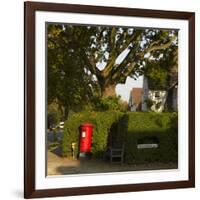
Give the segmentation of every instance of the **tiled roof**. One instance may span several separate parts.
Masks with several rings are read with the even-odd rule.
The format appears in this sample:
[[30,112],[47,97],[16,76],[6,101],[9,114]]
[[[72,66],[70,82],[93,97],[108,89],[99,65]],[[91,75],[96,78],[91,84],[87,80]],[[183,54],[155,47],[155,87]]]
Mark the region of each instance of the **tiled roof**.
[[143,88],[132,88],[131,93],[133,100],[135,104],[140,104],[142,100]]

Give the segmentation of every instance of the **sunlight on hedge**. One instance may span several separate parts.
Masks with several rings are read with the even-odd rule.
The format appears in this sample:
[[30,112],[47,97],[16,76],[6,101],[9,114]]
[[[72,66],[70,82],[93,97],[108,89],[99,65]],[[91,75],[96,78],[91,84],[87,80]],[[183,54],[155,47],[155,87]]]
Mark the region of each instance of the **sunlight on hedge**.
[[[126,113],[117,111],[95,112],[88,112],[73,113],[65,123],[63,142],[62,143],[63,156],[71,156],[71,143],[74,142],[79,146],[79,126],[83,123],[88,122],[94,125],[93,135],[92,150],[93,157],[102,158],[103,154],[107,147],[109,134],[112,138],[112,145],[125,145],[125,162],[128,163],[162,162],[177,162],[178,152],[178,132],[177,127],[178,123],[178,118],[177,113],[173,113],[133,112],[128,112]],[[137,145],[144,143],[158,143],[158,148],[146,149],[138,149]],[[78,148],[76,148],[76,154],[78,154]]]

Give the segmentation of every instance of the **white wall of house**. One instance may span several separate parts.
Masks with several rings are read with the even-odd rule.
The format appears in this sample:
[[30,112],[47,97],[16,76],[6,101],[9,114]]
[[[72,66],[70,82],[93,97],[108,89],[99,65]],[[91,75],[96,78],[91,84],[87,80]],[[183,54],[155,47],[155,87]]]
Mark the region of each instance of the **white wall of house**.
[[167,95],[167,91],[163,90],[149,90],[148,93],[148,99],[153,101],[153,104],[150,109],[155,112],[162,112],[164,110],[164,106],[166,101]]
[[136,111],[136,107],[137,106],[133,105],[130,107],[130,111],[136,112],[134,111]]
[[[153,105],[151,106],[150,110],[156,112],[162,112],[164,110],[164,106],[166,101],[167,95],[167,91],[163,90],[150,90],[148,87],[148,80],[144,75],[143,85],[143,89],[142,106],[142,111],[148,111],[149,109],[146,102],[148,99],[153,101]],[[174,104],[176,101],[177,100],[174,100]],[[158,106],[159,105],[161,106]]]

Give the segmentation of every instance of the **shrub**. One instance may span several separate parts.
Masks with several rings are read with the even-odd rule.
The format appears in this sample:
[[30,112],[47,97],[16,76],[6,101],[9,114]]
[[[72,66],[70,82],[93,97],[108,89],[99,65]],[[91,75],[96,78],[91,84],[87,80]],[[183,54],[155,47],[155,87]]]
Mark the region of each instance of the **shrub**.
[[62,114],[58,107],[59,106],[55,103],[51,103],[53,104],[48,105],[48,128],[52,127],[52,126],[54,127],[59,124],[60,120],[61,120]]
[[114,111],[126,111],[128,107],[127,103],[126,103],[123,101],[122,101],[120,96],[110,96],[108,97],[100,98],[98,97],[93,99],[93,104],[94,104],[93,106],[95,110],[100,111],[109,111],[107,110]]
[[[157,162],[177,162],[178,150],[178,146],[177,141],[178,143],[177,124],[177,113],[155,113],[129,112],[119,121],[117,135],[115,135],[115,143],[119,142],[120,140],[124,140],[125,146],[125,162],[130,163],[134,163]],[[143,144],[145,143],[158,143],[158,148],[146,149],[138,149],[137,146],[139,144]]]
[[[63,152],[63,156],[71,156],[71,143],[76,142],[78,148],[79,142],[79,127],[82,123],[87,122],[94,124],[93,136],[92,153],[94,157],[100,158],[107,147],[108,140],[111,135],[112,139],[112,146],[119,146],[125,143],[125,163],[135,163],[158,162],[166,163],[169,162],[177,162],[178,156],[178,123],[177,125],[178,119],[177,113],[173,113],[135,112],[127,112],[127,113],[116,111],[95,112],[89,111],[78,113],[73,113],[70,117],[65,123],[63,140],[62,145]],[[158,143],[158,148],[146,149],[138,149],[136,145],[144,143]],[[78,149],[76,147],[76,153],[78,153]]]
[[[92,153],[94,157],[98,157],[102,156],[102,154],[106,149],[111,126],[116,121],[123,115],[121,112],[116,111],[94,112],[90,111],[86,111],[84,112],[76,113],[72,114],[68,120],[66,120],[64,130],[63,140],[62,145],[62,150],[63,156],[70,156],[71,154],[71,143],[74,142],[76,143],[78,148],[79,143],[79,127],[82,123],[89,122],[93,124],[94,126],[93,134],[92,149]],[[78,153],[78,149],[77,147],[76,150],[76,154]]]

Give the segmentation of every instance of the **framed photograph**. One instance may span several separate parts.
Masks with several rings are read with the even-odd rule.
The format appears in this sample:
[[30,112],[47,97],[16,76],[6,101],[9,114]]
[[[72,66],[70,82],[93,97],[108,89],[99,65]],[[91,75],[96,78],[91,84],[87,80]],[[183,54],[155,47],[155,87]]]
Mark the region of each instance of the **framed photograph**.
[[24,198],[64,196],[152,190],[195,187],[195,13],[189,12],[182,12],[94,6],[50,3],[25,2],[25,98],[24,185]]

